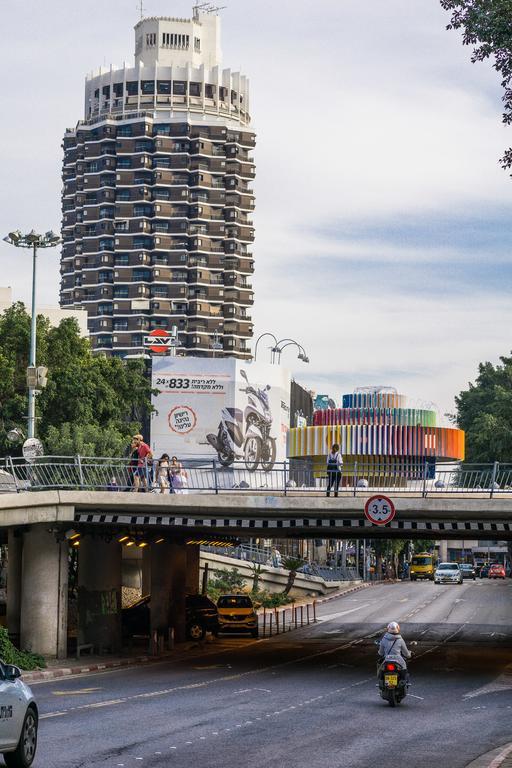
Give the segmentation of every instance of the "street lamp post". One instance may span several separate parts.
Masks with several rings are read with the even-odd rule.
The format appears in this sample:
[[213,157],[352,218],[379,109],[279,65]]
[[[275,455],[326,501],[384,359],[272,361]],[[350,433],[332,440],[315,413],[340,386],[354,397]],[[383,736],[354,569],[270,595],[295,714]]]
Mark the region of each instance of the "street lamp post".
[[[33,257],[32,282],[31,317],[31,329],[29,359],[29,367],[34,373],[36,368],[36,332],[37,328],[36,321],[36,285],[37,263],[37,252],[38,248],[56,247],[61,241],[60,237],[51,231],[41,235],[32,230],[27,234],[23,234],[18,230],[8,233],[2,240],[16,247],[28,248],[32,249]],[[35,435],[35,398],[36,388],[33,380],[29,382],[28,393],[28,437],[32,439]]]
[[[258,345],[261,339],[267,336],[269,336],[273,338],[275,346],[276,345],[278,344],[276,336],[272,333],[268,332],[264,332],[266,333],[261,334],[258,338],[255,345],[254,359],[255,363],[257,359],[257,351]],[[271,362],[273,362],[273,358],[271,354]],[[273,348],[270,349],[273,350]]]
[[280,363],[281,354],[284,349],[289,346],[296,346],[299,350],[298,359],[306,363],[309,363],[309,358],[306,353],[304,347],[294,340],[292,339],[283,339],[278,342],[272,350],[273,355],[279,355],[278,359],[278,363]]

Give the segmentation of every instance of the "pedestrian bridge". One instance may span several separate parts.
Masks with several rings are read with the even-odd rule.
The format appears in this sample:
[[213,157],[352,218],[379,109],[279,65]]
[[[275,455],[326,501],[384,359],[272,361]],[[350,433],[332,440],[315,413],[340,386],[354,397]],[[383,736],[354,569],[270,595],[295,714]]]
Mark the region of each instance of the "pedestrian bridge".
[[317,494],[294,494],[254,492],[165,494],[79,490],[40,490],[38,491],[0,494],[0,528],[27,526],[42,523],[59,526],[100,526],[115,532],[122,530],[164,531],[168,534],[213,538],[262,536],[269,538],[306,537],[323,538],[431,538],[512,539],[512,494],[490,497],[482,494],[446,494],[433,497],[409,496],[387,492],[395,504],[396,517],[385,526],[372,525],[364,516],[364,504],[373,492],[369,491],[332,498]]

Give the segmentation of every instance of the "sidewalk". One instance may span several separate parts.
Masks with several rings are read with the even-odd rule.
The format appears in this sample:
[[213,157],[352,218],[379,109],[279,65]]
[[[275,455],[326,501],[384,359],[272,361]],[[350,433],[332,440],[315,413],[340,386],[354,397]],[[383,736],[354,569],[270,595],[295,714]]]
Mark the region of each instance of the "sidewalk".
[[[47,659],[47,668],[43,670],[27,671],[22,674],[23,681],[28,684],[52,680],[65,677],[152,664],[166,660],[179,660],[188,656],[192,650],[203,650],[208,645],[208,641],[189,641],[181,644],[172,650],[159,655],[152,656],[148,654],[107,656],[90,655],[84,656],[82,661],[70,658],[66,660],[58,659]],[[315,600],[317,605],[336,599],[368,587],[372,586],[373,582],[350,584],[330,595]],[[279,606],[276,610],[280,612],[286,609],[314,602],[310,599],[301,598],[290,604]],[[261,607],[258,611],[259,616],[264,612]],[[267,609],[268,613],[275,609]]]
[[512,743],[509,743],[484,754],[466,766],[466,768],[512,768]]

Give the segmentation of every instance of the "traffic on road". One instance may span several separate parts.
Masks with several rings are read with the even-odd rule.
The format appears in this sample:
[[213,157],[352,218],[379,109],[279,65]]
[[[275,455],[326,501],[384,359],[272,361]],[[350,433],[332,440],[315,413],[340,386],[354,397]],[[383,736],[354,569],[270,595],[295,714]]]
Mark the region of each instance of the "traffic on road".
[[[154,766],[234,768],[242,763],[250,768],[276,762],[288,768],[325,768],[326,764],[342,768],[395,767],[398,753],[402,764],[423,768],[436,764],[464,768],[479,755],[509,740],[512,715],[511,620],[512,581],[508,579],[466,579],[455,588],[427,583],[381,583],[318,605],[316,624],[268,639],[229,635],[211,636],[180,655],[146,666],[33,685],[40,714],[40,740],[34,767],[56,768]],[[392,707],[380,697],[379,682],[376,678],[377,646],[390,622],[398,622],[401,636],[412,655],[407,661],[409,685],[399,707]],[[395,670],[384,670],[393,686]]]

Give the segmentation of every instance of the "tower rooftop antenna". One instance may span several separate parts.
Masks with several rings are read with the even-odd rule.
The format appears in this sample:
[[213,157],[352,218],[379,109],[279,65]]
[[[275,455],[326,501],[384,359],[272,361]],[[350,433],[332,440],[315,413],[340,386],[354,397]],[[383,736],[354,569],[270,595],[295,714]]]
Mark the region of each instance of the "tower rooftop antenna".
[[136,6],[138,11],[140,12],[140,19],[142,20],[144,16],[144,13],[146,9],[143,4],[143,0],[140,0],[137,6]]

